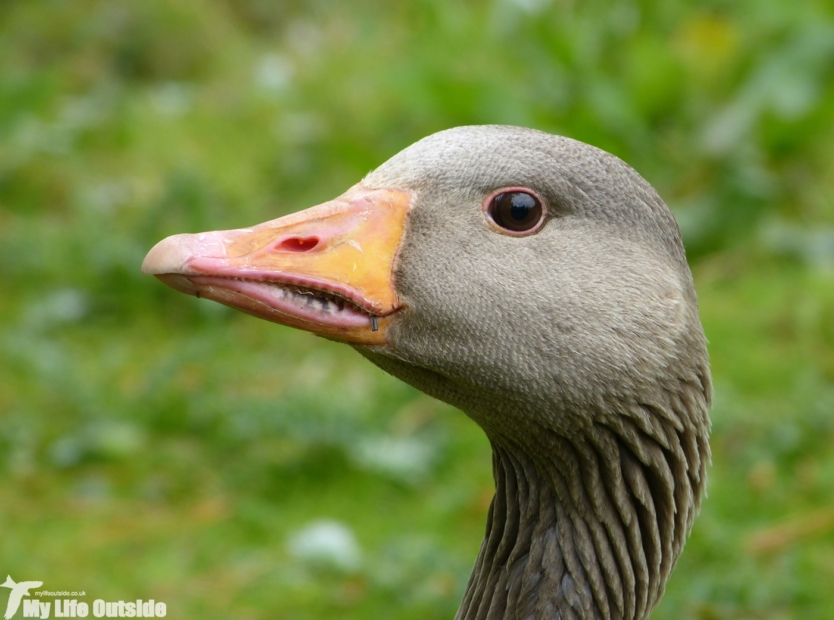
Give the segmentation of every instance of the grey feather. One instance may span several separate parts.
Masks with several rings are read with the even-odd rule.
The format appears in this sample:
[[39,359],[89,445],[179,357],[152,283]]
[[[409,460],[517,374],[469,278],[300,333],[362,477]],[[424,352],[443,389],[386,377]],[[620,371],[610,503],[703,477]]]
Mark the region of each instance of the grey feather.
[[[675,219],[652,187],[624,162],[592,146],[537,131],[501,126],[460,127],[427,137],[398,154],[364,178],[364,186],[410,189],[416,194],[395,270],[395,285],[406,308],[384,347],[357,347],[363,355],[393,375],[461,409],[483,428],[493,445],[496,494],[489,512],[486,535],[458,615],[458,619],[638,619],[648,617],[660,598],[699,508],[706,482],[711,386],[707,353],[693,284]],[[527,237],[504,236],[488,224],[481,203],[495,189],[522,185],[536,191],[547,203],[548,221],[540,231]]]

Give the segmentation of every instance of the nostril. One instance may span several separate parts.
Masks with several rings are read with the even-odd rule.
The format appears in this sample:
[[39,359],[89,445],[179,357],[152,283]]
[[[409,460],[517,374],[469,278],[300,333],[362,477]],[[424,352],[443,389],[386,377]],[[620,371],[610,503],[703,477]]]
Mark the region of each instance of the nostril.
[[306,252],[315,248],[319,244],[319,239],[315,237],[308,237],[304,238],[296,237],[293,237],[282,240],[276,247],[276,249],[292,252]]

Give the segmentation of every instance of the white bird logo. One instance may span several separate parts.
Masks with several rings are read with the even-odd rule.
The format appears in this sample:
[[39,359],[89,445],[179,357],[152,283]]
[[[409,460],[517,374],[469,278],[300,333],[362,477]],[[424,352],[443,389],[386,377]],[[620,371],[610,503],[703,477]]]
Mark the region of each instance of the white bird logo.
[[29,590],[32,588],[38,588],[43,585],[43,581],[26,581],[18,583],[14,582],[11,577],[7,575],[6,581],[0,586],[10,588],[11,590],[5,614],[4,616],[5,620],[9,620],[14,616],[18,609],[23,596],[29,596]]

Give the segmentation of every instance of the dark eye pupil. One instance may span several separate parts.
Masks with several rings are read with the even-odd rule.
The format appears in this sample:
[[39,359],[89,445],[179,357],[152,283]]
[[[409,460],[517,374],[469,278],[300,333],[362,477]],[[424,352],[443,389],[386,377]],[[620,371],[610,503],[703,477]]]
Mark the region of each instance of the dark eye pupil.
[[531,210],[535,208],[535,200],[528,194],[515,193],[510,194],[511,200],[510,214],[513,220],[520,222],[524,220],[530,216]]
[[524,232],[532,229],[540,222],[542,215],[542,207],[540,201],[530,193],[520,192],[508,192],[496,195],[489,206],[489,213],[494,222],[499,226],[507,230],[515,232]]

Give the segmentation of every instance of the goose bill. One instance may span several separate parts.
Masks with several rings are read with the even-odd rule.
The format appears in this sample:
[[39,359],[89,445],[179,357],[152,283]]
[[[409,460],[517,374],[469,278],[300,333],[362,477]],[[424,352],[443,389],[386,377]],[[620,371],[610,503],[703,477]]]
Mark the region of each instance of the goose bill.
[[330,338],[356,344],[374,345],[385,344],[387,328],[401,306],[391,278],[411,201],[410,192],[392,189],[372,189],[356,186],[335,200],[251,228],[171,236],[158,243],[145,258],[142,269],[178,291],[213,300],[267,320],[302,329]]

